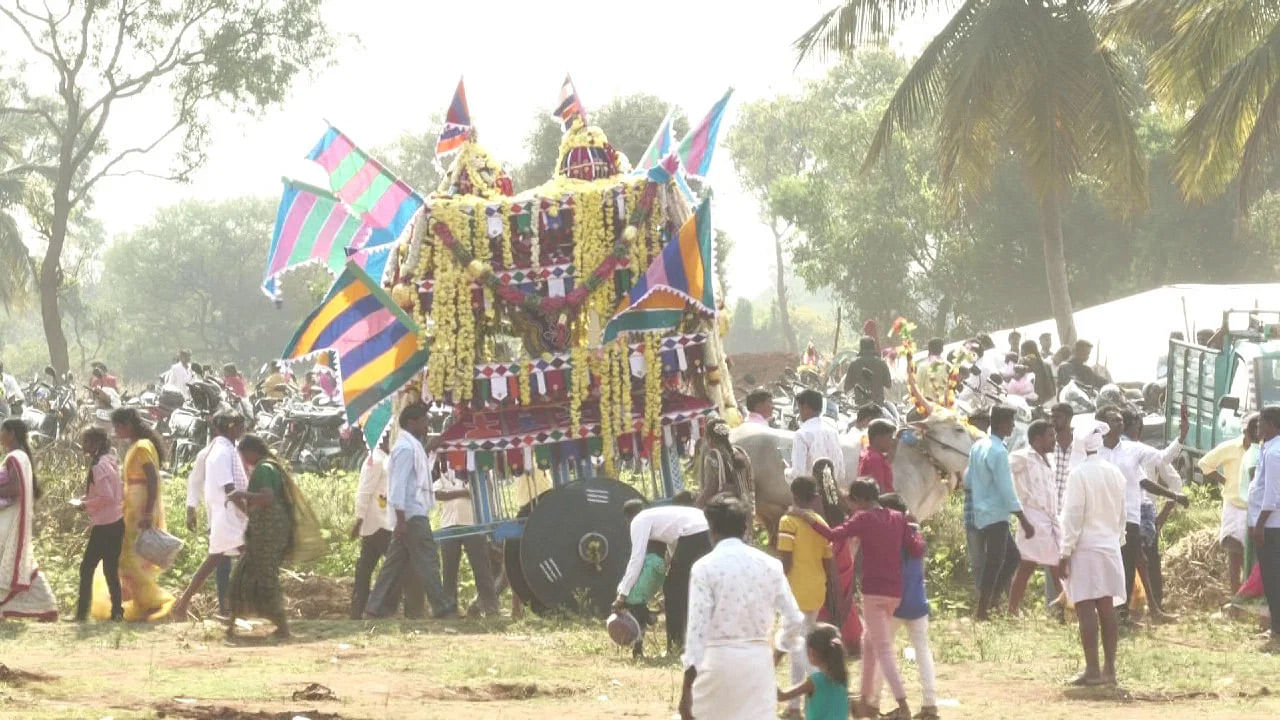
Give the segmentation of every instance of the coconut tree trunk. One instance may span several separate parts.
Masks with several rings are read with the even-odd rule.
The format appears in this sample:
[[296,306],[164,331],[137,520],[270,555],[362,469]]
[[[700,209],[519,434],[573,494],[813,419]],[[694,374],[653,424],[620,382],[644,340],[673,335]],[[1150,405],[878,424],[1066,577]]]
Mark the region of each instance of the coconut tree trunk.
[[69,193],[69,179],[64,185],[61,181],[54,189],[52,225],[48,245],[38,278],[42,323],[46,338],[51,365],[61,375],[70,369],[67,339],[62,326],[58,298],[62,279],[60,258],[68,230],[70,210]]
[[784,253],[783,242],[784,234],[773,229],[775,240],[775,254],[777,299],[780,322],[782,326],[787,352],[794,354],[798,348],[794,329],[792,325],[789,313],[785,275]]
[[1067,268],[1064,251],[1061,215],[1061,193],[1050,192],[1041,201],[1040,210],[1048,293],[1051,311],[1055,320],[1061,345],[1070,346],[1076,342],[1076,330],[1074,324],[1072,302],[1069,294]]

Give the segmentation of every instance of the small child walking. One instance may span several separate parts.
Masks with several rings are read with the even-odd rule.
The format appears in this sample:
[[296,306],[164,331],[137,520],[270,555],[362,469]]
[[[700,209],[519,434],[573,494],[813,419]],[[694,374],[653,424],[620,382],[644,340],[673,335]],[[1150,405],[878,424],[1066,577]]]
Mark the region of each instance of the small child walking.
[[640,633],[633,647],[633,658],[643,658],[643,639],[646,628],[656,623],[656,613],[650,610],[649,603],[665,580],[666,570],[665,558],[667,547],[665,543],[651,540],[648,544],[639,577],[626,598],[625,608],[636,620],[640,628]]
[[119,579],[118,566],[125,530],[123,515],[123,488],[116,459],[105,431],[92,426],[82,434],[81,445],[88,457],[87,487],[81,507],[87,513],[91,528],[79,573],[79,594],[75,619],[79,623],[87,619],[91,607],[93,579],[97,567],[101,562],[111,601],[111,617],[112,621],[123,619],[121,584]]
[[778,689],[777,700],[782,703],[801,697],[806,698],[804,717],[808,720],[843,720],[849,716],[848,677],[845,652],[838,627],[825,623],[819,623],[807,634],[805,642],[809,666],[814,669],[804,681],[789,689]]
[[[902,596],[892,618],[891,633],[895,637],[899,628],[905,624],[913,648],[923,695],[921,711],[914,716],[915,720],[938,720],[934,661],[929,644],[928,633],[930,609],[924,584],[924,558],[903,554],[903,579]],[[881,506],[903,513],[910,519],[905,501],[896,492],[880,495],[879,502]],[[877,705],[884,677],[878,673],[873,686],[871,705]]]

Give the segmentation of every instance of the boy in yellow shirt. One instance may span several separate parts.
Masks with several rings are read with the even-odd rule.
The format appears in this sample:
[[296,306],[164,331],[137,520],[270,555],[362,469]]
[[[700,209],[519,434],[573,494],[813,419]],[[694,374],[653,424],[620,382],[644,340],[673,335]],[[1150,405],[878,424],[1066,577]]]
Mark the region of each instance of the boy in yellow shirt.
[[[819,612],[827,600],[829,588],[838,587],[832,549],[828,541],[812,529],[806,521],[794,515],[783,515],[779,525],[778,546],[781,561],[794,597],[805,619],[804,636],[815,626]],[[813,478],[801,476],[794,479],[791,484],[794,505],[799,508],[817,509],[817,489]],[[801,643],[795,647],[781,648],[789,653],[792,683],[799,683],[806,679],[810,670],[806,650]],[[801,709],[801,698],[790,700],[787,716],[799,716]],[[844,617],[838,611],[835,617]]]

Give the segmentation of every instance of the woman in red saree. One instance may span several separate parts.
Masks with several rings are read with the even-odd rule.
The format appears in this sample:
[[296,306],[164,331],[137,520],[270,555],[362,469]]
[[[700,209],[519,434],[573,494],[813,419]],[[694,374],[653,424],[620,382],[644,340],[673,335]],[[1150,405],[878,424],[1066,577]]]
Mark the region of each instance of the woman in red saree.
[[[855,597],[856,587],[855,557],[856,553],[856,541],[841,540],[834,544],[833,549],[840,587],[828,590],[839,594],[830,599],[820,615],[819,619],[840,627],[842,641],[849,657],[859,657],[862,627]],[[834,474],[834,464],[828,459],[820,458],[814,464],[812,471],[813,477],[818,484],[823,516],[830,527],[834,527],[844,521],[847,515]],[[832,609],[841,606],[847,608],[843,618],[832,618]],[[842,601],[837,604],[836,597]]]

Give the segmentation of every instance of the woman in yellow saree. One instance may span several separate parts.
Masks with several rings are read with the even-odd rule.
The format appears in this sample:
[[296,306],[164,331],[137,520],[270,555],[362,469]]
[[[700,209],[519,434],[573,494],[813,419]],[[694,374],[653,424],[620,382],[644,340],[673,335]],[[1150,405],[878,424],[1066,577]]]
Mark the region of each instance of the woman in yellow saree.
[[[159,478],[159,468],[163,459],[161,442],[155,432],[146,426],[134,408],[121,408],[112,413],[111,419],[116,437],[130,444],[123,466],[125,534],[119,562],[119,572],[123,601],[124,619],[131,622],[160,620],[168,615],[174,602],[173,595],[159,586],[155,580],[162,570],[136,554],[135,547],[140,531],[150,527],[165,529],[165,516]],[[110,605],[104,579],[100,572],[95,579],[93,616],[98,619],[110,618]]]

